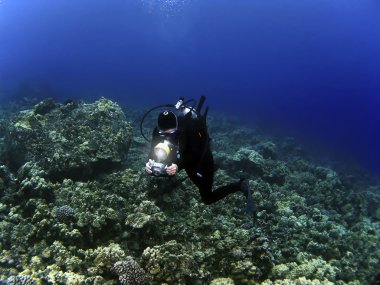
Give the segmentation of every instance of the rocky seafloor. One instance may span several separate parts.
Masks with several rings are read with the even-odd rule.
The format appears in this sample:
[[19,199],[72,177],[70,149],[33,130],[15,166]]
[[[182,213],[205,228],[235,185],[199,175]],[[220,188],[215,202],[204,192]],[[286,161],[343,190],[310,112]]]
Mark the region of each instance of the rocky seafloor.
[[377,284],[380,252],[380,185],[363,172],[351,173],[313,162],[292,138],[279,140],[261,135],[255,130],[239,126],[224,118],[209,118],[209,127],[215,159],[218,169],[215,174],[215,186],[227,184],[244,176],[249,178],[257,208],[257,217],[245,213],[245,197],[236,193],[212,205],[205,205],[201,202],[198,190],[183,172],[171,179],[150,177],[143,172],[149,146],[136,129],[143,112],[121,108],[117,103],[101,97],[98,101],[86,103],[70,101],[58,103],[48,99],[31,105],[31,101],[0,106],[0,284],[24,285],[43,284],[106,284],[138,285],[145,284],[209,284],[213,285],[252,284]]

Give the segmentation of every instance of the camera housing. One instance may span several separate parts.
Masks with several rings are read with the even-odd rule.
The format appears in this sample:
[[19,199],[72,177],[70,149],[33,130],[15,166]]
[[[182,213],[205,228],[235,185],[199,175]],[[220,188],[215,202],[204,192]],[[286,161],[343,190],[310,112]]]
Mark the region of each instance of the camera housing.
[[150,164],[150,167],[152,171],[152,173],[151,175],[159,177],[167,176],[167,172],[166,171],[167,165],[164,164],[159,162],[155,162]]

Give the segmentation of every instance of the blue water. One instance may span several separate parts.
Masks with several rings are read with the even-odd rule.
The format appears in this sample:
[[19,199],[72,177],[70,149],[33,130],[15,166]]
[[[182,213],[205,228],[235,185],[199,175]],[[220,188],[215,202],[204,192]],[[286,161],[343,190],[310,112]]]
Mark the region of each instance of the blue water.
[[205,94],[212,109],[234,115],[265,130],[292,135],[326,146],[335,152],[355,160],[375,173],[380,173],[380,112],[380,1],[322,0],[317,1],[269,0],[165,0],[82,0],[78,1],[56,0],[0,0],[0,97],[10,97],[21,83],[47,84],[56,91],[56,99],[75,98],[95,99],[103,95],[122,103],[147,107],[176,100],[179,96],[194,97]]

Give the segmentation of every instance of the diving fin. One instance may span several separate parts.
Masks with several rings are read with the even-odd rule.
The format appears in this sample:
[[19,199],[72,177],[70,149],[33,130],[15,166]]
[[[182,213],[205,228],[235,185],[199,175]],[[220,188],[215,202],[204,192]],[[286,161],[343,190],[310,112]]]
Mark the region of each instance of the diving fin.
[[250,180],[242,178],[240,182],[241,191],[242,191],[247,199],[246,209],[246,213],[255,215],[257,210],[256,207],[256,206],[253,200],[251,190],[249,186],[249,181]]
[[203,115],[202,116],[205,121],[206,121],[207,116],[209,108],[208,105]]
[[203,95],[202,95],[198,104],[196,111],[199,115],[200,113],[200,112],[203,106],[206,99],[207,98]]

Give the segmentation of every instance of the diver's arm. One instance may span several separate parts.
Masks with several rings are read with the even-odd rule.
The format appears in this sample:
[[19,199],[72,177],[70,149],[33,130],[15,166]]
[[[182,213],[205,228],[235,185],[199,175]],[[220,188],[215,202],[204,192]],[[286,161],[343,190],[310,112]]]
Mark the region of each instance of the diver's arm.
[[155,163],[154,162],[154,160],[150,159],[149,160],[146,164],[145,169],[145,170],[149,175],[152,174],[151,164]]
[[184,132],[182,136],[180,137],[179,150],[180,157],[175,159],[174,163],[178,166],[178,170],[189,168],[190,168],[197,164],[197,156],[195,152],[194,153],[194,148],[196,141],[194,141],[195,134],[193,130],[189,129],[188,130]]
[[177,171],[186,168],[187,162],[185,152],[187,148],[187,143],[188,139],[187,138],[187,134],[185,130],[181,130],[179,134],[178,150],[179,154],[174,156],[172,161],[177,167]]
[[148,155],[148,159],[153,160],[154,160],[154,148],[157,144],[159,141],[158,130],[159,129],[155,128],[152,133],[152,137],[151,141],[150,150]]
[[166,173],[170,176],[172,176],[176,174],[179,168],[177,164],[173,163],[171,165],[166,168]]
[[151,165],[152,164],[154,163],[154,146],[156,145],[158,136],[158,131],[156,127],[153,131],[152,136],[150,150],[148,156],[148,161],[145,166],[145,170],[149,175],[152,174]]

